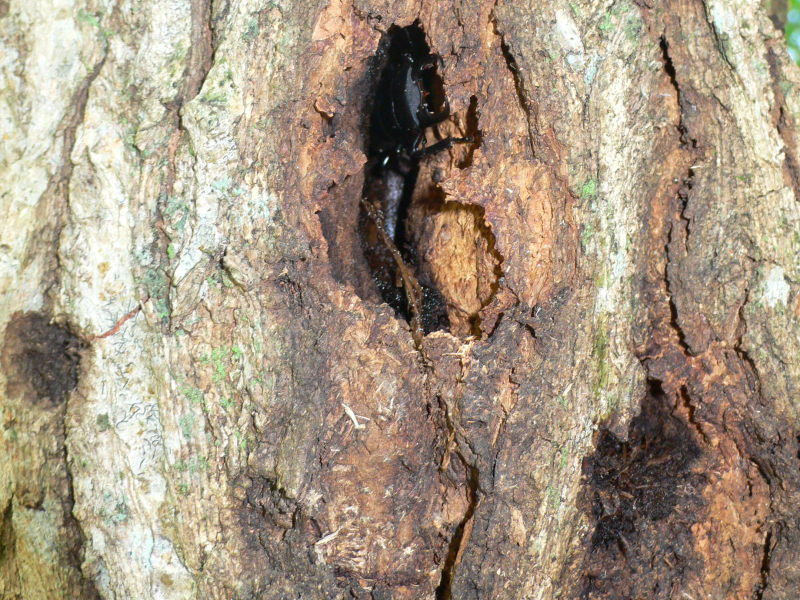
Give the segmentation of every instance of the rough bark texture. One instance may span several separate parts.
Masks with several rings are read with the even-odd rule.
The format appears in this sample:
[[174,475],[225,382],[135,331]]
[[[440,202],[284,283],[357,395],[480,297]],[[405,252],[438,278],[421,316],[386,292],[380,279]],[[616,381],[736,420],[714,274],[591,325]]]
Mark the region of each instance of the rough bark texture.
[[[800,168],[797,140],[800,76],[764,7],[732,0],[573,2],[372,1],[64,3],[0,0],[0,308],[3,444],[0,460],[0,594],[3,598],[404,599],[694,598],[793,599],[800,588],[800,389]],[[452,327],[420,337],[381,300],[364,256],[362,207],[370,109],[390,26],[416,23],[435,54],[453,115],[428,136],[469,135],[475,141],[423,160],[406,225],[419,254],[418,277],[440,289]]]

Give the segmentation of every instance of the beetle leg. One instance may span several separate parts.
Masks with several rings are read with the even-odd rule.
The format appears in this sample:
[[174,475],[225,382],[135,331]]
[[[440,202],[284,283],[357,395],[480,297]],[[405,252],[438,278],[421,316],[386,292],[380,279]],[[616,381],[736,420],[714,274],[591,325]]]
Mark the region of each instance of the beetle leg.
[[458,143],[470,143],[474,141],[472,137],[459,138],[455,137],[448,137],[430,146],[419,149],[412,153],[412,157],[415,159],[420,159],[424,157],[432,155],[449,148]]
[[433,60],[422,64],[419,68],[420,71],[429,69],[434,68],[438,65],[440,69],[444,69],[444,64],[443,60],[439,54],[433,54],[429,57]]
[[445,120],[450,116],[449,105],[446,100],[443,109],[438,112],[433,112],[429,110],[424,106],[420,107],[417,114],[420,124],[424,128],[430,127]]

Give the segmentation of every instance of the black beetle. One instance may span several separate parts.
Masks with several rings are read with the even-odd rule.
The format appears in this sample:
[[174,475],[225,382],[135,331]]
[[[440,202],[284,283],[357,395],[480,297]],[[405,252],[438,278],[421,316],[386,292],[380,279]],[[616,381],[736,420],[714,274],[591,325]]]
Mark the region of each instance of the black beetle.
[[416,162],[421,158],[449,148],[454,144],[472,142],[470,138],[448,137],[430,146],[426,146],[425,129],[444,121],[450,114],[448,101],[443,97],[441,110],[433,110],[429,102],[436,86],[441,87],[441,81],[436,73],[436,65],[441,63],[441,58],[429,51],[421,29],[416,24],[398,30],[393,36],[388,53],[388,60],[378,85],[372,115],[370,140],[372,156],[377,158],[376,167],[382,169],[387,167],[405,174],[410,170],[409,163]]
[[442,65],[440,57],[430,51],[421,28],[417,22],[407,27],[392,27],[389,32],[390,42],[384,58],[385,64],[375,90],[369,132],[369,163],[362,200],[362,246],[374,280],[383,299],[410,322],[415,341],[419,347],[424,333],[449,327],[444,298],[431,284],[417,280],[415,250],[409,242],[404,221],[412,198],[421,159],[451,147],[455,144],[472,142],[471,138],[448,137],[428,146],[425,130],[447,119],[450,115],[449,106],[442,89],[442,82],[436,71],[437,65]]

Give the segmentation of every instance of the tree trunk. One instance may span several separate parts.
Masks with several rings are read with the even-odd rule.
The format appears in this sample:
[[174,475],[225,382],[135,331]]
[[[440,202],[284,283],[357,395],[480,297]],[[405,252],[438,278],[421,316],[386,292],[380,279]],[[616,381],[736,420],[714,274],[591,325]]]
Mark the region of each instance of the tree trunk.
[[[112,598],[414,599],[687,598],[794,599],[800,587],[800,259],[800,172],[796,132],[800,76],[764,7],[726,0],[583,2],[329,2],[80,4],[0,0],[2,38],[0,305],[4,455],[0,456],[0,596],[11,599]],[[375,154],[373,108],[393,35],[415,23],[431,54],[414,67],[441,109],[449,99],[450,117],[436,127],[421,127],[429,146],[450,134],[472,140],[426,157]],[[411,182],[400,222],[405,251],[386,240],[381,202],[391,175]],[[426,326],[422,291],[435,290],[441,320]],[[379,170],[402,157],[412,174]],[[401,304],[384,303],[386,286]]]

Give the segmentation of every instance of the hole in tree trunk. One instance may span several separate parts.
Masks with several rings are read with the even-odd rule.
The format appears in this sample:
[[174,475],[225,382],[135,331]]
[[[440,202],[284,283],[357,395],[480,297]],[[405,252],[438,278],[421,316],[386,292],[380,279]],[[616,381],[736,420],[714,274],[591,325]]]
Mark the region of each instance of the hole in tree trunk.
[[[451,115],[439,69],[442,60],[427,46],[423,29],[416,23],[406,27],[391,27],[378,57],[383,63],[375,88],[368,131],[368,159],[361,212],[358,223],[362,249],[380,298],[423,334],[443,329],[457,335],[480,335],[480,310],[487,305],[498,286],[502,258],[496,250],[494,236],[485,221],[482,208],[459,203],[445,196],[441,185],[452,168],[469,168],[482,136],[478,126],[477,98],[473,96],[464,116]],[[464,137],[447,137],[440,135],[437,125],[446,123]],[[450,150],[450,161],[446,163],[439,155]]]

